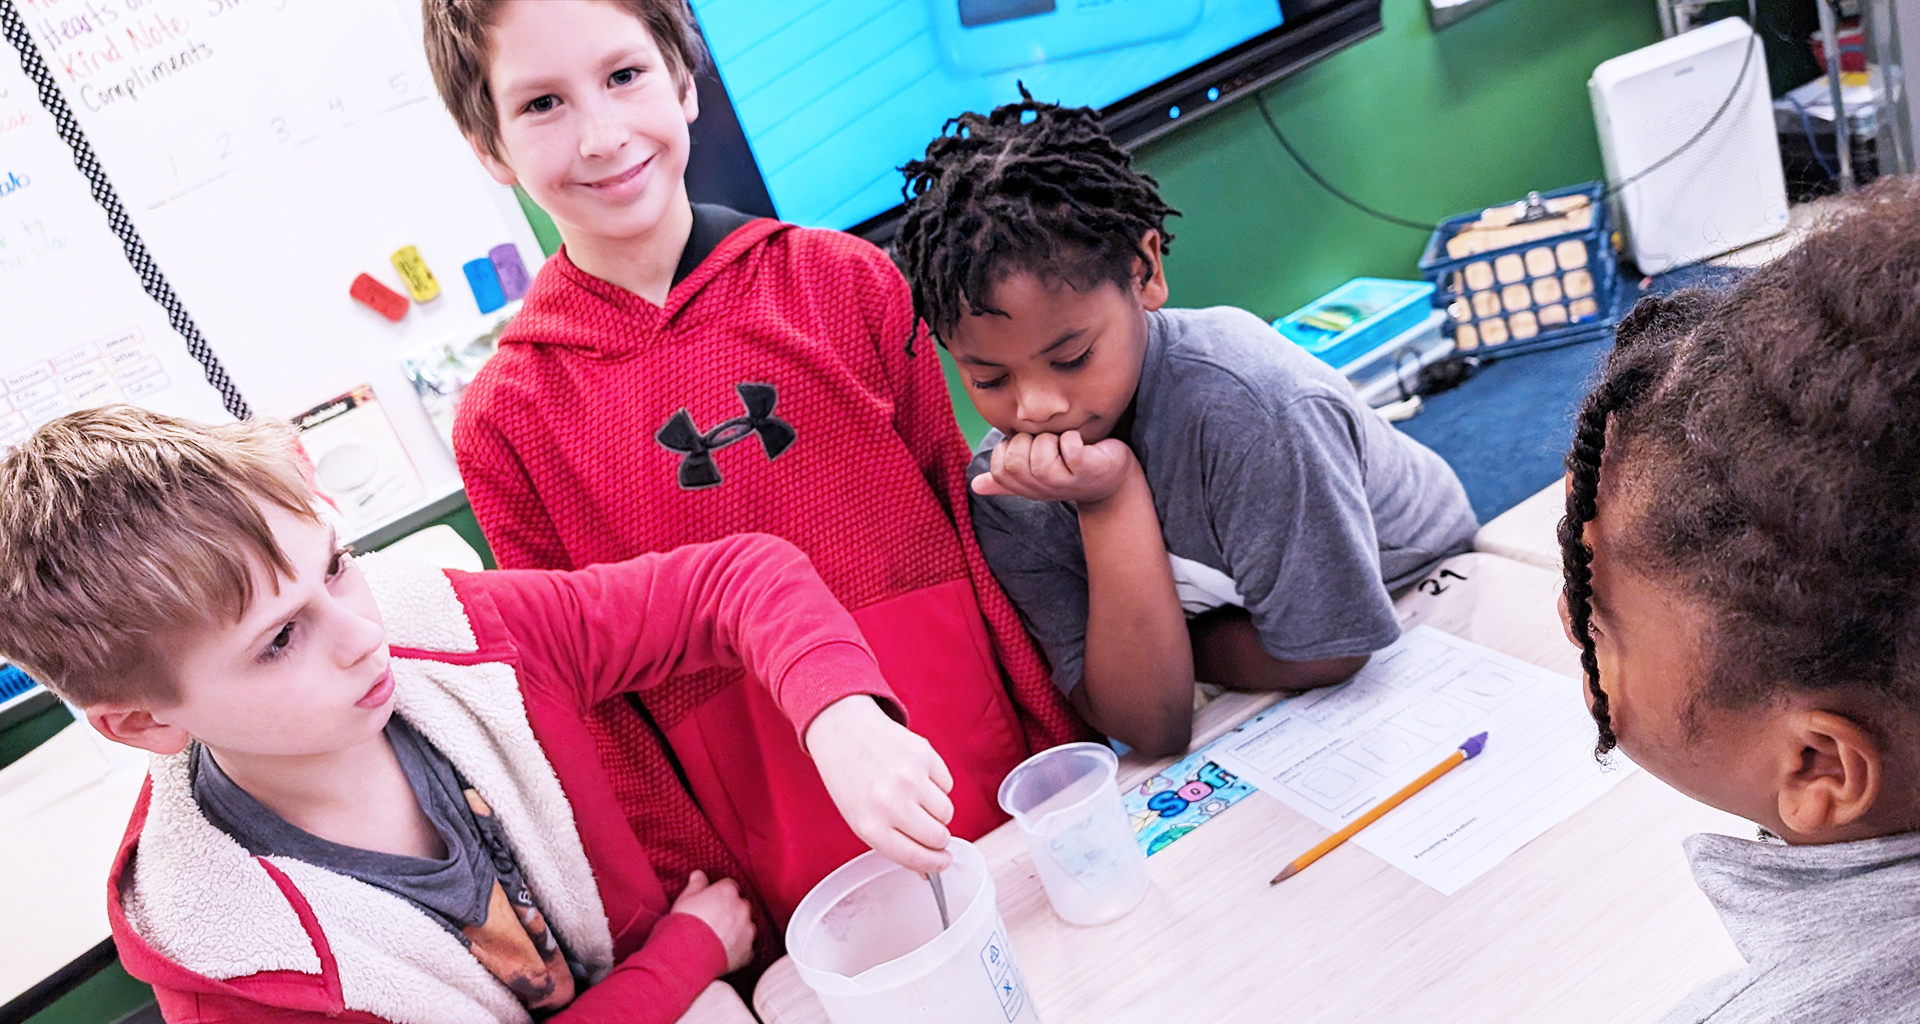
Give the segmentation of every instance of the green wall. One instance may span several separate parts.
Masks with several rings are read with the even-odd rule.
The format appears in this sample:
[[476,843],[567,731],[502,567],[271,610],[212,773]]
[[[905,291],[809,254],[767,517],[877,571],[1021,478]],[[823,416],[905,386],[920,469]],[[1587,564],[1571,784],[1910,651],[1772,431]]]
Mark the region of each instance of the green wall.
[[[1427,23],[1423,0],[1384,0],[1384,32],[1265,90],[1267,104],[1283,131],[1324,175],[1360,200],[1404,218],[1425,221],[1602,176],[1602,166],[1585,82],[1596,64],[1660,39],[1654,0],[1505,0],[1437,33]],[[1183,215],[1170,225],[1178,236],[1168,263],[1174,303],[1239,305],[1272,319],[1356,276],[1414,277],[1426,234],[1371,219],[1322,191],[1282,151],[1248,99],[1142,149],[1137,158]]]
[[[1383,32],[1264,90],[1269,110],[1292,142],[1323,175],[1361,201],[1404,218],[1425,221],[1603,176],[1586,81],[1602,61],[1661,39],[1654,0],[1504,0],[1438,32],[1429,27],[1424,0],[1384,0]],[[1415,278],[1426,234],[1371,219],[1318,188],[1278,146],[1249,97],[1141,148],[1135,161],[1158,180],[1167,201],[1184,214],[1168,225],[1177,237],[1167,260],[1174,305],[1237,305],[1271,320],[1356,276]],[[969,441],[986,431],[949,369],[958,415]]]

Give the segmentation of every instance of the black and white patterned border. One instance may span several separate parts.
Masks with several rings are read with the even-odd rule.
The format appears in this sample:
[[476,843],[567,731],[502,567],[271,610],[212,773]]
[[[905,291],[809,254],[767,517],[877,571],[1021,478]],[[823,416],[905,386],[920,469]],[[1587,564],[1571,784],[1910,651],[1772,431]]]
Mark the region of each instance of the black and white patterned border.
[[220,393],[226,410],[238,419],[250,418],[251,410],[151,256],[51,74],[42,54],[29,34],[13,0],[0,0],[0,29],[18,52],[22,69],[35,84],[41,103],[54,119],[58,133],[71,150],[75,166],[87,177],[93,198],[102,207],[130,265],[138,275],[145,291],[168,312],[169,321],[185,342],[190,353],[201,365],[207,381]]

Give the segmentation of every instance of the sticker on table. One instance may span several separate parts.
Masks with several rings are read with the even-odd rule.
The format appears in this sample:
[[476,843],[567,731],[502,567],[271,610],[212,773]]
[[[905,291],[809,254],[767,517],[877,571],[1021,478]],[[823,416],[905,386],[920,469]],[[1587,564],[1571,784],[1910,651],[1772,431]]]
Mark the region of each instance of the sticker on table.
[[1211,756],[1220,741],[1216,740],[1123,794],[1124,802],[1140,846],[1151,857],[1255,791],[1255,787],[1221,768]]

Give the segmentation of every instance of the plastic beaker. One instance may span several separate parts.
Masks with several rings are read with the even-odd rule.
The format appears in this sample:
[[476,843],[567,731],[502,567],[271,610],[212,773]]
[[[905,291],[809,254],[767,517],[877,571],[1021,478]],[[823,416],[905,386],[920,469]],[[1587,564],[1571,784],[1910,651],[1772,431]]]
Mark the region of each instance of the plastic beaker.
[[998,803],[1011,814],[1026,837],[1040,878],[1055,912],[1066,921],[1079,925],[1101,924],[1119,917],[1139,905],[1149,886],[1145,855],[1135,838],[1116,783],[1118,761],[1112,749],[1100,743],[1083,742],[1064,745],[1037,753],[1013,769],[999,786]]
[[801,978],[816,993],[833,1024],[1040,1024],[1016,963],[997,909],[995,887],[982,856],[970,843],[954,838],[948,846],[954,860],[942,876],[952,922],[944,931],[927,879],[872,852],[864,853],[827,875],[799,904],[786,930],[787,949]]

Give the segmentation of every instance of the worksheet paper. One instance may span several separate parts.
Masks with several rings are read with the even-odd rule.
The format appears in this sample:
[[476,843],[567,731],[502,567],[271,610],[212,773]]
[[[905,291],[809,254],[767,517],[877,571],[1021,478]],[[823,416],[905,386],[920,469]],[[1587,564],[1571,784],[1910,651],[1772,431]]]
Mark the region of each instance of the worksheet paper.
[[1217,764],[1331,830],[1345,825],[1439,763],[1468,738],[1483,731],[1490,735],[1483,753],[1459,766],[1363,831],[1352,842],[1449,896],[1531,840],[1593,801],[1636,769],[1616,750],[1603,768],[1593,757],[1595,729],[1576,681],[1424,625],[1409,630],[1346,684],[1302,694],[1276,704],[1223,738],[1212,752]]

